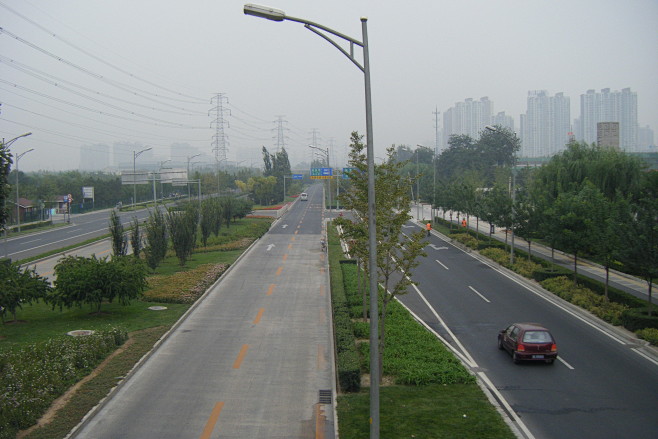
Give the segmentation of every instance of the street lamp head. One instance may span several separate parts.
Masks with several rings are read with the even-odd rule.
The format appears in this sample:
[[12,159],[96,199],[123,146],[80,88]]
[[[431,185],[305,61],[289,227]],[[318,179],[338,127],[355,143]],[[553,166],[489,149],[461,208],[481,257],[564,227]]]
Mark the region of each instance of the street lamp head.
[[244,14],[263,18],[274,21],[281,21],[285,20],[286,16],[284,11],[267,6],[251,4],[244,4]]

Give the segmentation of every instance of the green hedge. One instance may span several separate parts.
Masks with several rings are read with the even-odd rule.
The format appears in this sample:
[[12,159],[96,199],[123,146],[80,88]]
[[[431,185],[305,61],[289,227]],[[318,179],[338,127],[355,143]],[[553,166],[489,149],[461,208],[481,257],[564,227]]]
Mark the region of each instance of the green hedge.
[[658,312],[655,306],[652,309],[652,315],[648,316],[648,307],[628,309],[622,315],[621,319],[622,319],[623,326],[632,331],[636,331],[648,328],[658,329]]
[[0,354],[0,438],[14,438],[17,432],[34,424],[50,406],[52,402],[74,383],[87,374],[111,352],[124,343],[127,338],[126,331],[113,328],[108,330],[81,337],[63,337],[27,346],[17,351],[7,351]]
[[658,329],[654,328],[648,328],[637,331],[637,335],[642,339],[647,340],[650,344],[654,345],[658,345]]

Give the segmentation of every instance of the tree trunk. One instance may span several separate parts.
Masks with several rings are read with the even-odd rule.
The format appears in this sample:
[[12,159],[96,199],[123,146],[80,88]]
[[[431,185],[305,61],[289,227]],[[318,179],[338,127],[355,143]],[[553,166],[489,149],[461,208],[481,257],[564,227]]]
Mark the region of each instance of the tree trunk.
[[577,284],[577,252],[574,252],[574,286],[578,285]]

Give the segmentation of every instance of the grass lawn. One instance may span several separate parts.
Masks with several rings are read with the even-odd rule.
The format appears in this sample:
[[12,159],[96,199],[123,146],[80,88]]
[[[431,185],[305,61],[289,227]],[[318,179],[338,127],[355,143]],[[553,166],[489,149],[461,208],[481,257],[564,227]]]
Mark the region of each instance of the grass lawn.
[[[399,438],[448,439],[458,438],[489,439],[511,439],[515,437],[496,410],[492,406],[476,384],[451,384],[447,385],[407,386],[387,386],[380,388],[380,433],[382,438]],[[369,388],[363,388],[360,393],[339,395],[338,402],[339,434],[342,439],[366,438],[369,434]]]

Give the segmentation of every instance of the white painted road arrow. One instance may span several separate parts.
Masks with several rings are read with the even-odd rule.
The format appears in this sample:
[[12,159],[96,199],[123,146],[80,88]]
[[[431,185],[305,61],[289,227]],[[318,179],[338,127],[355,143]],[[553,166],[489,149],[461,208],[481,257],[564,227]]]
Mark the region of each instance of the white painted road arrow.
[[444,246],[440,247],[438,247],[434,244],[430,244],[430,248],[431,246],[434,250],[438,250],[449,249],[449,248]]
[[276,246],[273,244],[269,244],[267,247],[267,251],[269,251],[274,247]]

